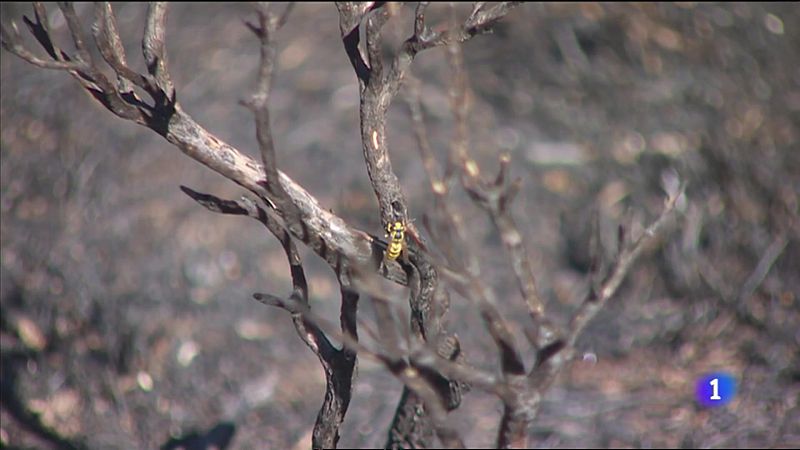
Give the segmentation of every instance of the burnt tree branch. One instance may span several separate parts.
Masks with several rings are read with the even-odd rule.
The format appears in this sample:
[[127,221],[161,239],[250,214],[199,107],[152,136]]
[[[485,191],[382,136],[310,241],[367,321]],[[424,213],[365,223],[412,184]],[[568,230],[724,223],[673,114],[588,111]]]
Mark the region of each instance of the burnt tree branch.
[[[127,65],[118,31],[114,25],[113,10],[109,4],[101,4],[96,8],[93,28],[94,40],[105,62],[111,67],[118,79],[116,85],[104,77],[99,61],[87,61],[79,55],[69,55],[54,43],[47,19],[47,12],[44,4],[34,3],[34,19],[24,18],[26,25],[51,60],[36,56],[23,45],[15,23],[2,25],[2,45],[6,50],[39,67],[68,71],[90,95],[118,117],[133,121],[156,132],[186,155],[259,196],[273,202],[272,194],[265,188],[265,167],[228,144],[200,125],[181,107],[168,70],[165,28],[167,9],[165,4],[152,4],[148,10],[142,47],[148,73],[138,73]],[[341,265],[341,259],[369,265],[381,260],[385,244],[370,234],[354,228],[319,204],[317,200],[300,185],[278,169],[277,180],[298,210],[305,233],[292,235],[303,242],[333,267]],[[406,274],[398,267],[389,267],[385,276],[401,284],[407,284]],[[144,91],[150,99],[142,99],[129,90],[129,85],[120,79],[129,81]],[[78,38],[84,47],[89,44],[76,29],[71,35]]]

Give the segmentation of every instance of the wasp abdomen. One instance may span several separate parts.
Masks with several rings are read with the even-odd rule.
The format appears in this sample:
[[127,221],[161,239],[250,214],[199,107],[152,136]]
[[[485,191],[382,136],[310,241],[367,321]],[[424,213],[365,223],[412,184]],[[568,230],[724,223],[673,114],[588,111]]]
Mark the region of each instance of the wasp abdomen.
[[386,254],[387,259],[392,260],[396,260],[402,252],[405,241],[405,227],[403,223],[398,221],[387,225],[387,235],[390,239],[387,247]]

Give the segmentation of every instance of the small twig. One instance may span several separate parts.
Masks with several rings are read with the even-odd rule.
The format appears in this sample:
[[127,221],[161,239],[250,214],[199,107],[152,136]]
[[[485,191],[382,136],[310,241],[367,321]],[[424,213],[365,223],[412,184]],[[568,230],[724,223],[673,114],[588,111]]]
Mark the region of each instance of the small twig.
[[54,61],[44,60],[36,56],[23,47],[24,46],[20,43],[19,34],[16,23],[12,21],[10,26],[13,31],[9,30],[5,24],[0,24],[0,34],[2,37],[2,44],[3,48],[28,62],[41,68],[50,69],[74,71],[80,70],[86,67],[84,63],[80,61]]
[[81,24],[74,9],[73,2],[58,2],[58,5],[64,17],[67,24],[74,44],[78,52],[78,56],[80,60],[91,66],[94,65],[91,55],[86,46],[84,34]]
[[390,17],[389,9],[386,7],[380,7],[367,16],[366,29],[366,41],[368,61],[370,69],[370,83],[377,83],[382,84],[383,70],[383,57],[381,37],[381,30],[388,21]]
[[149,4],[148,9],[144,34],[142,42],[142,50],[149,73],[154,77],[156,83],[169,99],[174,97],[174,89],[168,69],[167,62],[167,56],[165,48],[165,37],[166,21],[168,6],[168,2],[154,2]]
[[788,239],[783,235],[777,235],[765,251],[755,268],[743,285],[738,296],[738,303],[743,304],[750,298],[758,287],[766,277],[773,265],[784,251],[788,243]]
[[575,351],[575,344],[587,325],[607,303],[616,292],[625,277],[644,250],[654,241],[661,237],[674,215],[676,203],[683,194],[685,186],[681,186],[667,201],[664,210],[656,221],[652,223],[636,241],[624,247],[614,263],[610,272],[597,291],[591,290],[581,306],[571,320],[567,337],[564,341],[558,341],[538,351],[536,364],[527,377],[527,386],[519,391],[521,401],[515,404],[514,408],[506,410],[498,436],[498,447],[527,445],[527,429],[538,414],[542,396],[567,364],[572,361]]
[[153,81],[150,77],[143,76],[128,67],[125,53],[117,27],[115,15],[109,2],[97,2],[95,6],[95,23],[93,27],[93,33],[97,47],[105,60],[117,74],[118,84],[117,89],[122,93],[129,93],[133,92],[132,82],[148,92],[153,92],[155,88]]
[[502,154],[500,160],[500,170],[494,182],[486,183],[478,177],[470,177],[466,172],[462,180],[465,188],[473,201],[488,213],[500,237],[507,252],[521,292],[529,311],[535,331],[530,334],[533,338],[533,344],[536,350],[544,348],[561,339],[561,333],[551,322],[546,315],[544,303],[540,297],[529,258],[523,242],[522,236],[511,214],[510,206],[519,190],[521,185],[519,178],[506,186],[505,179],[511,157],[507,154]]

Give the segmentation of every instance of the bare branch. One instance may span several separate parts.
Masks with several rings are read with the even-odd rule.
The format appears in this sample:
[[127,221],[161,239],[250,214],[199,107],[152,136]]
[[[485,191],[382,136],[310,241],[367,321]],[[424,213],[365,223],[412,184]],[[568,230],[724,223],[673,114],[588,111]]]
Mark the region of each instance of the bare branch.
[[[626,247],[616,259],[610,273],[600,286],[599,292],[590,292],[584,303],[572,320],[570,326],[570,332],[567,342],[568,346],[573,346],[585,326],[596,314],[601,306],[605,304],[615,293],[634,263],[649,244],[659,238],[672,219],[676,203],[683,194],[686,186],[681,186],[667,201],[664,211],[654,223],[650,225],[636,241]],[[544,362],[539,360],[539,364]]]
[[747,302],[767,275],[788,244],[788,239],[784,233],[777,235],[763,253],[756,266],[742,285],[738,290],[733,287],[729,281],[725,279],[705,257],[699,254],[698,272],[706,284],[715,292],[720,304],[732,311],[738,320],[772,336],[776,340],[792,341],[793,337],[779,327],[772,326],[763,318],[753,313]]
[[[279,17],[272,13],[268,5],[263,3],[257,6],[258,25],[247,24],[260,40],[260,60],[257,90],[246,105],[254,112],[257,136],[265,177],[265,185],[272,201],[281,212],[289,230],[307,240],[306,229],[300,211],[280,182],[269,116],[268,102],[271,86],[275,55],[273,37],[278,28],[285,23],[291,6]],[[312,448],[334,448],[339,440],[339,429],[347,411],[352,393],[352,382],[355,372],[356,350],[344,346],[341,350],[332,350],[319,354],[326,376],[326,396],[317,416],[312,436]],[[351,287],[347,267],[338,259],[336,266],[332,265],[338,277],[341,289],[341,332],[356,341],[358,337],[356,319],[358,295]],[[294,323],[299,331],[312,327],[317,330],[315,325],[307,322],[306,314],[301,313]],[[290,258],[290,263],[298,258],[295,251]],[[307,297],[302,297],[304,306],[308,308]],[[297,266],[293,265],[292,271],[294,279]]]
[[375,2],[335,2],[339,15],[341,37],[345,47],[346,52],[357,76],[361,82],[366,83],[370,77],[370,69],[364,60],[359,48],[360,38],[359,30],[361,22],[368,11],[374,6]]
[[[468,153],[469,134],[468,123],[469,108],[467,79],[464,67],[462,50],[459,42],[454,41],[447,44],[447,57],[452,74],[449,92],[451,110],[453,114],[455,130],[451,143],[449,155],[445,172],[445,178],[449,184],[459,166],[464,168],[470,177],[478,177],[478,165],[473,161],[469,160]],[[451,22],[454,27],[456,20],[455,13],[455,8],[451,3]]]
[[153,2],[148,5],[148,9],[144,34],[142,45],[143,54],[147,65],[148,71],[154,78],[158,86],[168,98],[174,98],[174,87],[167,66],[167,58],[165,42],[166,19],[168,8],[168,2]]
[[276,22],[274,25],[274,29],[279,30],[285,25],[288,20],[288,18],[295,6],[295,2],[290,2],[286,7],[283,12],[280,16],[276,17]]
[[258,25],[247,23],[248,26],[260,40],[260,61],[257,86],[256,92],[249,101],[244,103],[254,113],[256,125],[256,133],[263,165],[265,180],[265,186],[271,200],[283,214],[284,219],[291,232],[305,240],[307,239],[299,209],[293,202],[279,181],[276,154],[272,135],[268,105],[275,59],[275,48],[272,38],[282,20],[286,18],[286,10],[282,19],[271,12],[268,4],[262,3],[257,6]]
[[[347,346],[337,351],[316,323],[308,320],[309,307],[308,298],[308,288],[304,271],[298,252],[290,236],[273,212],[261,208],[252,200],[244,198],[240,201],[223,200],[212,195],[199,193],[181,185],[182,190],[193,199],[211,211],[219,213],[250,216],[264,224],[280,241],[288,259],[294,289],[288,300],[269,294],[255,294],[255,298],[262,303],[287,310],[291,314],[297,333],[306,344],[318,357],[326,375],[326,395],[317,417],[313,433],[313,448],[334,448],[339,439],[339,429],[350,403],[356,358],[356,352]],[[358,336],[355,319],[358,296],[351,288],[348,280],[339,279],[342,286],[342,319],[341,332],[356,341]]]
[[[379,349],[372,349],[361,343],[349,333],[341,330],[328,320],[316,314],[294,298],[283,299],[267,294],[256,293],[253,298],[263,303],[270,305],[276,305],[302,315],[304,319],[318,327],[330,336],[342,342],[344,346],[354,352],[378,361],[407,386],[413,394],[422,398],[427,410],[431,415],[438,435],[445,445],[451,448],[463,448],[463,443],[457,433],[445,424],[446,411],[436,391],[418,370],[404,362],[402,354],[389,351],[383,346]],[[457,364],[439,357],[432,351],[419,349],[429,362],[431,358],[436,358],[438,364],[457,366]]]
[[[512,334],[506,322],[497,310],[494,294],[483,282],[480,277],[480,269],[475,252],[472,249],[466,236],[460,216],[450,208],[446,200],[450,188],[436,173],[436,164],[427,142],[425,127],[421,115],[418,98],[411,98],[412,119],[420,147],[420,151],[429,177],[431,188],[436,197],[440,199],[437,209],[441,216],[444,229],[442,235],[454,236],[458,238],[457,247],[461,248],[466,255],[467,267],[464,274],[454,278],[452,273],[445,273],[453,282],[454,286],[461,295],[470,300],[478,307],[485,324],[500,351],[503,374],[521,374],[525,372],[524,366]],[[466,114],[457,114],[456,121],[466,120]],[[412,85],[412,95],[416,87]],[[466,165],[464,170],[468,170],[469,165]]]
[[366,41],[368,60],[371,72],[370,75],[370,82],[381,82],[383,75],[383,53],[381,47],[381,32],[383,27],[388,21],[390,17],[390,12],[389,7],[386,6],[378,8],[368,16],[366,24]]
[[400,51],[396,57],[386,78],[387,89],[391,91],[388,95],[393,96],[396,92],[407,71],[416,55],[422,51],[456,42],[462,43],[477,35],[489,32],[494,24],[521,2],[501,2],[488,10],[480,9],[474,10],[468,19],[463,24],[438,33],[430,31],[424,24],[424,13],[425,7],[417,7],[417,15],[415,19],[415,34],[405,41]]
[[[166,6],[154,4],[149,10],[143,49],[154,78],[150,82],[149,75],[139,75],[140,84],[135,76],[121,69],[125,62],[121,53],[116,53],[114,36],[109,25],[102,20],[97,22],[97,30],[109,63],[119,76],[129,79],[147,91],[154,101],[154,106],[147,106],[134,96],[121,97],[116,88],[104,78],[93,78],[92,68],[79,61],[74,61],[53,44],[46,21],[47,15],[43,5],[36,3],[34,7],[37,22],[25,18],[31,32],[55,62],[51,67],[69,71],[93,97],[105,107],[119,116],[151,128],[187,155],[263,198],[271,197],[264,184],[264,170],[262,166],[215,136],[195,122],[178,104],[174,95],[162,90],[163,86],[171,87],[164,57],[163,36]],[[304,242],[333,267],[339,265],[342,258],[362,264],[379,264],[386,245],[370,234],[351,228],[341,219],[318,204],[317,200],[285,174],[278,171],[279,182],[298,209],[303,220],[304,233],[295,236]],[[407,283],[406,273],[393,264],[384,275],[402,285]],[[14,46],[13,32],[4,28],[3,39],[4,47],[11,47],[12,52],[21,48]],[[25,59],[35,63],[42,63],[28,54],[17,52]],[[101,6],[101,19],[110,19],[111,15],[105,16]],[[161,79],[156,84],[156,74]]]
[[117,74],[117,89],[122,93],[133,93],[131,82],[148,92],[154,92],[156,88],[153,81],[150,77],[143,76],[128,67],[125,52],[117,29],[116,18],[109,2],[97,2],[95,6],[95,22],[92,28],[95,42],[103,58]]
[[20,43],[18,34],[17,25],[12,20],[11,25],[13,31],[8,30],[5,25],[0,24],[0,32],[2,36],[2,44],[3,48],[30,63],[39,67],[47,69],[66,70],[70,71],[75,70],[85,69],[86,65],[79,61],[50,61],[41,59],[30,52]]
[[782,234],[775,237],[772,242],[764,252],[756,267],[744,283],[738,296],[738,303],[742,304],[745,303],[763,281],[773,265],[783,252],[788,243],[788,239]]
[[592,290],[570,322],[569,332],[565,341],[556,341],[538,351],[536,365],[528,374],[526,384],[510,384],[511,389],[517,394],[518,400],[512,403],[506,402],[504,414],[498,436],[498,447],[527,447],[528,428],[538,413],[542,397],[564,367],[572,361],[577,340],[591,319],[595,317],[600,310],[616,292],[624,278],[643,251],[654,241],[661,238],[674,215],[676,202],[683,194],[685,187],[681,186],[667,201],[664,210],[655,222],[648,227],[640,238],[626,247],[616,260],[610,273],[600,286],[598,291]]
[[[448,208],[447,200],[448,188],[439,176],[440,170],[429,141],[420,99],[420,81],[413,76],[409,76],[407,80],[408,95],[406,99],[410,112],[412,126],[417,142],[417,147],[431,187],[431,191],[434,195],[434,209]],[[447,233],[436,234],[436,230],[429,226],[429,232],[437,237],[435,241],[440,244],[439,248],[444,252],[449,261],[453,263],[460,260],[455,253],[456,246],[452,241],[452,235]]]
[[487,183],[477,178],[464,177],[464,185],[472,200],[488,213],[498,232],[505,248],[509,255],[511,265],[516,276],[522,296],[527,305],[536,330],[533,343],[537,350],[545,347],[560,339],[561,334],[546,316],[544,303],[539,295],[529,258],[523,242],[522,236],[514,220],[510,210],[510,205],[520,186],[520,179],[508,185],[504,183],[510,157],[507,153],[500,157],[501,167],[494,183]]
[[85,44],[86,39],[85,39],[81,24],[74,9],[72,2],[58,2],[58,5],[61,10],[67,24],[74,44],[78,52],[79,59],[89,65],[93,65],[92,57]]

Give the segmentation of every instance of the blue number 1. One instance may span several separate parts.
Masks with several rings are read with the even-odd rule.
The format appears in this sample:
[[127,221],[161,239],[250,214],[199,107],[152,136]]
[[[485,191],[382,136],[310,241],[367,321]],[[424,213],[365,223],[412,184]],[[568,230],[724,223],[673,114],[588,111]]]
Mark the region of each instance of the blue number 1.
[[718,388],[719,390],[719,379],[717,378],[713,378],[709,383],[712,387],[713,388],[713,392],[710,398],[710,400],[719,400],[723,399],[719,396]]

